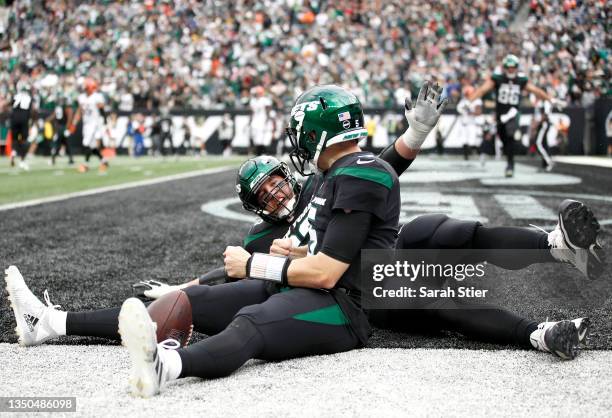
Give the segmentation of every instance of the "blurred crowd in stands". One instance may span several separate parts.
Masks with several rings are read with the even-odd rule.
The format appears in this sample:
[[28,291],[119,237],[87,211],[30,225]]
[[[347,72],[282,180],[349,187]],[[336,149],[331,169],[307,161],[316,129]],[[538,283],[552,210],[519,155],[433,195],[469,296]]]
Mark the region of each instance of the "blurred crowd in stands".
[[8,98],[19,80],[32,86],[43,109],[59,95],[76,98],[84,77],[96,78],[111,110],[130,111],[135,108],[162,109],[181,107],[212,109],[247,108],[256,88],[262,88],[274,108],[286,109],[299,92],[316,83],[336,83],[352,89],[367,107],[394,107],[400,105],[408,94],[415,95],[424,77],[431,74],[446,86],[448,95],[458,100],[464,86],[479,84],[499,63],[507,52],[521,57],[522,69],[534,83],[575,105],[588,105],[598,97],[610,95],[609,22],[610,4],[605,0],[442,0],[428,3],[418,0],[270,0],[248,1],[196,0],[132,1],[21,0],[0,9],[0,97]]

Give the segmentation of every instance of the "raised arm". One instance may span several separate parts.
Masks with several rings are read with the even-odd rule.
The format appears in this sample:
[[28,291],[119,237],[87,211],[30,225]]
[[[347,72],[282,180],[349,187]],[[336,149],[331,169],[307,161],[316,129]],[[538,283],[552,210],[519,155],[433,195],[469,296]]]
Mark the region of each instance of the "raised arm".
[[468,98],[471,101],[473,101],[483,97],[485,95],[495,87],[495,83],[491,77],[489,77],[486,81],[473,92]]

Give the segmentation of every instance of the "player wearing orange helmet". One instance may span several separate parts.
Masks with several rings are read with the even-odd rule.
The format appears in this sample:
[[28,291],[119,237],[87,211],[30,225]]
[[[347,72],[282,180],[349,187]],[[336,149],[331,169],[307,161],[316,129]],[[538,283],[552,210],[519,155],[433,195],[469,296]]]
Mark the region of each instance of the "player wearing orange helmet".
[[79,166],[79,172],[87,172],[89,159],[92,154],[96,155],[100,160],[100,172],[106,171],[108,164],[107,160],[102,156],[101,151],[103,145],[102,140],[106,124],[105,101],[104,96],[98,91],[98,85],[96,81],[91,78],[84,79],[83,86],[85,92],[78,97],[78,102],[79,106],[73,118],[69,123],[69,130],[74,133],[79,122],[82,118],[83,124],[82,132],[85,157],[85,163]]

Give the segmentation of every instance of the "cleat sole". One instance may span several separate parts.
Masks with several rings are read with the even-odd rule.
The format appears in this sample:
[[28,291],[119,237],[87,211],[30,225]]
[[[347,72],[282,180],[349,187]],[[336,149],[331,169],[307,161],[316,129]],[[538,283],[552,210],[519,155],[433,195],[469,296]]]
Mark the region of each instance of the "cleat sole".
[[573,360],[579,353],[579,346],[578,331],[575,325],[570,321],[566,320],[560,322],[546,332],[545,339],[546,344],[549,350],[563,360]]
[[[17,275],[19,273],[18,269],[14,266],[10,266],[5,272],[6,291],[8,292],[8,297],[10,304],[10,306],[13,311],[16,323],[15,332],[18,338],[18,344],[23,347],[30,346],[26,342],[25,335],[22,328],[23,324],[20,323],[23,317],[14,298],[12,290],[18,285],[14,282],[17,280],[14,276],[13,270],[16,270]],[[22,282],[24,280],[20,278]]]
[[[138,299],[130,298],[125,301],[122,306],[119,317],[119,334],[121,335],[122,345],[126,347],[130,356],[132,365],[131,375],[129,379],[130,392],[135,396],[146,398],[151,397],[159,393],[159,385],[157,381],[157,375],[155,371],[154,362],[157,346],[154,324],[151,320],[145,307]],[[152,327],[153,333],[149,332]]]

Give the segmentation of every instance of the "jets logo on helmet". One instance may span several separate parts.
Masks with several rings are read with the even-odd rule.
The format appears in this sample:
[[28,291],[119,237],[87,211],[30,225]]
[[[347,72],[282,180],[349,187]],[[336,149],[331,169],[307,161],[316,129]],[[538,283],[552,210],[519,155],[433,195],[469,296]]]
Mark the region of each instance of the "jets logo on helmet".
[[520,63],[519,59],[516,55],[508,54],[504,58],[502,63],[505,73],[508,78],[515,78],[518,72],[519,63]]
[[[334,85],[321,85],[313,88],[303,93],[297,100],[291,111],[290,125],[287,129],[287,135],[293,147],[290,157],[297,171],[303,175],[309,175],[319,171],[318,164],[318,158],[329,146],[348,141],[358,140],[367,137],[367,131],[363,126],[363,111],[360,103],[356,96],[345,89]],[[306,170],[306,164],[310,165],[310,170]]]
[[236,181],[236,189],[245,209],[256,214],[267,222],[276,223],[290,219],[294,215],[300,189],[299,184],[286,164],[273,157],[267,156],[261,156],[247,160],[239,169]]

